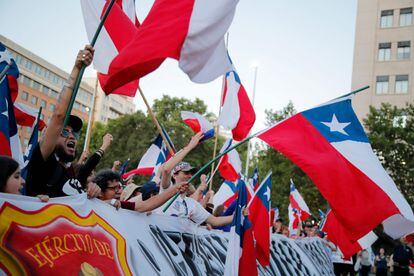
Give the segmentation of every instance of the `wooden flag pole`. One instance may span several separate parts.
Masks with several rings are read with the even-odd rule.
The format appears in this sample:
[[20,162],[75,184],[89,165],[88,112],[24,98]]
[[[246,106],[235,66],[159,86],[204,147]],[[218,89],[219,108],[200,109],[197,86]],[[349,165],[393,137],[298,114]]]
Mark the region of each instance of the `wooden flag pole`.
[[139,85],[138,89],[145,104],[147,108],[149,114],[153,122],[156,126],[158,130],[171,155],[174,155],[175,153],[170,144],[164,133],[149,104],[145,96],[144,95],[142,90],[140,86]]
[[[215,129],[216,127],[215,135],[215,139],[213,151],[213,159],[214,159],[216,155],[218,140],[220,126],[219,128],[218,120],[216,123]],[[220,99],[219,113],[219,117],[220,116],[222,104],[223,104],[224,89],[225,85],[225,79],[226,81],[225,75],[223,75],[222,80],[222,87]],[[209,190],[212,190],[213,178],[215,171],[215,163],[212,163],[211,167],[211,171],[210,176],[211,174],[211,180],[209,184]],[[229,32],[227,32],[226,39],[226,49],[228,48],[229,38]]]
[[[64,125],[65,127],[67,125],[71,111],[73,107],[77,93],[79,89],[84,72],[86,68],[86,64],[82,64],[82,66],[78,75],[75,82],[70,101],[67,108],[65,116]],[[90,44],[92,47],[94,46],[106,19],[115,2],[115,0],[111,0],[105,11],[99,24],[92,40]]]

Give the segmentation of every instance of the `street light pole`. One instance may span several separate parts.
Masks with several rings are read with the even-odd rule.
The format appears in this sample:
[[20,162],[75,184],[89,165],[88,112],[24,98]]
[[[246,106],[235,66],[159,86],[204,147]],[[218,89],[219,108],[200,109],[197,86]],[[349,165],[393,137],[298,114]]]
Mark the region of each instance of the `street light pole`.
[[[247,146],[246,162],[245,169],[245,176],[247,180],[248,178],[249,168],[250,150],[250,141],[248,141]],[[258,66],[257,64],[254,68],[254,79],[253,88],[252,103],[253,108],[254,106],[256,89],[256,84],[258,68]],[[249,135],[250,137],[250,132]]]

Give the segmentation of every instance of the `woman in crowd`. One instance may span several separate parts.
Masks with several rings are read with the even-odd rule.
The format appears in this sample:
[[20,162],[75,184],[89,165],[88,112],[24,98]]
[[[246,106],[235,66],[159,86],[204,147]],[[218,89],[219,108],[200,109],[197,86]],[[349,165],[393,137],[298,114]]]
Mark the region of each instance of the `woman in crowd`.
[[375,259],[376,275],[380,276],[384,275],[386,276],[388,271],[387,262],[387,257],[386,257],[384,248],[380,248],[379,250],[379,254],[377,255],[376,255]]
[[[7,156],[0,156],[0,192],[4,193],[15,194],[20,195],[25,183],[25,181],[21,175],[21,171],[18,162],[11,158]],[[49,197],[44,195],[39,195],[38,197],[41,201],[45,202],[49,200]]]

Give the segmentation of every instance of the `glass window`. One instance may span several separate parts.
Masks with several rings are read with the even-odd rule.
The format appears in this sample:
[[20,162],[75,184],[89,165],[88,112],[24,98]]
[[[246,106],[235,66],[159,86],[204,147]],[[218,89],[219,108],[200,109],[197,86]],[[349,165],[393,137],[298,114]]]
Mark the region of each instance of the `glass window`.
[[28,70],[32,70],[33,64],[30,60],[26,60],[26,65],[25,66]]
[[80,110],[80,104],[78,102],[74,102],[73,108],[78,109],[76,110]]
[[41,86],[42,85],[38,82],[33,80],[32,82],[32,86],[31,86],[33,89],[40,90]]
[[389,76],[377,76],[376,81],[376,94],[387,94],[389,91]]
[[49,107],[49,109],[52,113],[55,109],[55,105],[54,104],[50,104]]
[[381,12],[381,16],[380,25],[381,28],[388,28],[392,27],[393,23],[393,10],[385,10]]
[[38,99],[36,96],[32,96],[31,98],[31,102],[33,105],[37,105]]
[[45,100],[41,100],[41,106],[42,108],[46,108],[47,104]]
[[410,59],[410,41],[401,41],[403,42],[398,42],[397,55],[397,59],[401,60],[404,59]]
[[395,89],[395,93],[398,94],[404,94],[408,93],[408,75],[398,75],[396,76]]
[[30,87],[31,85],[31,79],[26,76],[23,80],[23,82],[25,85]]
[[42,88],[42,92],[47,95],[49,94],[49,88],[48,87],[43,85]]
[[57,91],[53,90],[51,90],[51,95],[52,97],[57,99],[59,94]]
[[391,43],[381,43],[379,44],[378,59],[380,61],[386,61],[390,60],[391,56]]
[[399,24],[401,26],[408,26],[412,24],[412,8],[402,8],[404,9],[400,9],[400,13]]
[[21,95],[22,100],[27,101],[28,99],[28,93],[24,91],[23,91]]
[[17,64],[21,64],[22,62],[22,57],[18,54],[16,54],[16,58],[15,61]]

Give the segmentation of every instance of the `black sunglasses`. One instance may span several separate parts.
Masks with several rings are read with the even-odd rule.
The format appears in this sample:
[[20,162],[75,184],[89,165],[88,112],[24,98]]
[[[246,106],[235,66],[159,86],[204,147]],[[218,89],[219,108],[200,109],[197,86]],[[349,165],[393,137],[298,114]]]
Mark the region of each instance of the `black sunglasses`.
[[65,128],[63,130],[62,128],[61,135],[61,136],[65,138],[69,137],[70,133],[71,134],[76,138],[74,139],[78,140],[80,135],[79,132],[75,132]]

